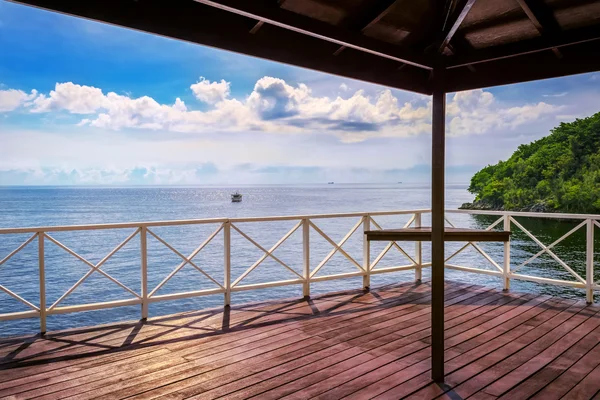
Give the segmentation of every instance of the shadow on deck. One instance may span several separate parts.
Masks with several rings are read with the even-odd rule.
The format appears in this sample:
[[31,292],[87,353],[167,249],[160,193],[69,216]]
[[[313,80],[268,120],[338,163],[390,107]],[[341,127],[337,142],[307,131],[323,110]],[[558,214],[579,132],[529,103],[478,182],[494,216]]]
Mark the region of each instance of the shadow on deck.
[[0,397],[49,399],[64,398],[204,398],[315,398],[443,398],[452,399],[591,398],[600,390],[600,308],[580,301],[523,293],[504,293],[492,288],[448,282],[446,286],[446,381],[444,385],[432,384],[429,377],[430,353],[430,287],[428,283],[386,286],[366,293],[360,291],[331,294],[307,300],[281,301],[202,311],[123,324],[116,324],[58,332],[46,335],[0,341]]

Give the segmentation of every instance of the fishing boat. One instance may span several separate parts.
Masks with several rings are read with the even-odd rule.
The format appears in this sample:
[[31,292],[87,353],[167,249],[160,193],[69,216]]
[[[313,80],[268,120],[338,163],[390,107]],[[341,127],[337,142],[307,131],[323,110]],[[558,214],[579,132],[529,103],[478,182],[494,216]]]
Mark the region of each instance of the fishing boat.
[[328,184],[334,184],[334,182],[328,182]]
[[233,194],[231,194],[231,201],[234,202],[241,202],[242,200],[242,194],[238,193],[240,192],[236,192]]

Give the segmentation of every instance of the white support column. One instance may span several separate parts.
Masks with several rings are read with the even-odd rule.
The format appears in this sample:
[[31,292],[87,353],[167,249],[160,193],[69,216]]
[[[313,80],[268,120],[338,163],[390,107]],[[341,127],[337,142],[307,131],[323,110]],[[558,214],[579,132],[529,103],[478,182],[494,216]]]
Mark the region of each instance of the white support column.
[[303,287],[303,296],[306,298],[310,297],[310,225],[308,219],[304,219],[302,224],[303,238],[303,276],[304,280]]
[[141,295],[142,299],[141,312],[141,319],[145,321],[148,317],[148,285],[147,262],[148,258],[147,251],[147,227],[143,226],[145,227],[141,227],[140,234],[140,246],[141,268]]
[[39,275],[39,290],[40,302],[39,306],[40,312],[40,332],[43,336],[47,330],[46,312],[47,314],[46,301],[45,276],[45,253],[44,246],[45,232],[38,232],[38,253]]
[[[415,281],[420,284],[422,280],[422,242],[418,240],[415,244],[415,260],[417,263],[415,270]],[[414,227],[419,229],[422,225],[422,213],[415,213]]]
[[[370,243],[367,239],[367,235],[363,233],[363,268],[365,271],[365,275],[363,275],[363,288],[368,291],[370,287]],[[363,216],[363,232],[370,231],[370,222],[371,220],[369,215]]]
[[231,225],[230,221],[224,222],[224,227],[223,231],[224,235],[224,285],[225,289],[224,300],[224,306],[229,308],[231,299],[231,234]]
[[594,260],[594,220],[588,218],[587,222],[586,239],[586,299],[588,304],[593,303],[594,299],[594,288],[595,284],[594,273],[594,266],[593,268]]
[[[503,291],[510,291],[510,277],[511,269],[510,264],[511,260],[510,251],[510,239],[504,243],[504,252],[503,275]],[[511,226],[510,217],[509,215],[505,215],[503,223],[504,223],[503,227],[504,231],[511,231]]]

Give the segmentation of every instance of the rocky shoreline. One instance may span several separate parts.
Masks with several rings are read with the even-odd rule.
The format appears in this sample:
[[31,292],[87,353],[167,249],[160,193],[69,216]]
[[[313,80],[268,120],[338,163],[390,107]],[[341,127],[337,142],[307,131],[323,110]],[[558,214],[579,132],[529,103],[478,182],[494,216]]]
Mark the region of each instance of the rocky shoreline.
[[506,211],[529,212],[534,212],[547,213],[556,212],[556,210],[548,208],[545,204],[541,203],[533,204],[533,205],[518,209],[505,210],[503,206],[497,206],[486,202],[480,201],[476,201],[471,203],[465,203],[460,206],[459,209],[470,210],[495,211]]

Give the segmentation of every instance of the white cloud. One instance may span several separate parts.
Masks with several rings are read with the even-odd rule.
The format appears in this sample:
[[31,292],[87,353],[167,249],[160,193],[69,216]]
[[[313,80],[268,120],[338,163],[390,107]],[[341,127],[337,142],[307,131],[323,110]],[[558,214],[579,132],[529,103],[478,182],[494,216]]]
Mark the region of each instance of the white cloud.
[[10,89],[6,90],[0,90],[0,112],[4,112],[13,111],[22,106],[32,99],[36,97],[37,91],[33,90],[29,95],[21,90]]
[[223,80],[219,82],[211,82],[200,76],[200,80],[196,83],[191,85],[190,88],[198,100],[210,104],[214,104],[220,101],[222,101],[229,97],[230,93],[230,83]]
[[48,96],[42,94],[33,101],[33,105],[32,112],[46,112],[62,110],[66,110],[75,114],[86,114],[93,113],[104,106],[105,98],[101,89],[89,86],[83,86],[69,82],[65,83],[57,83],[54,90],[50,92]]
[[554,114],[564,107],[556,106],[542,102],[515,107],[506,107],[497,103],[492,93],[478,89],[469,91],[456,93],[447,106],[447,112],[449,117],[448,130],[449,135],[456,136],[475,134],[481,134],[494,131],[511,130],[517,127],[536,120],[541,117]]
[[567,95],[569,93],[567,92],[560,92],[562,93],[552,94],[544,94],[541,96],[546,97],[563,97]]
[[173,109],[177,110],[178,111],[183,112],[187,111],[187,108],[185,104],[180,98],[176,98],[175,104],[173,105]]
[[[192,110],[178,97],[173,104],[161,104],[147,95],[137,98],[112,92],[104,93],[101,89],[72,83],[58,83],[50,93],[37,96],[35,90],[30,96],[18,90],[9,90],[0,93],[8,93],[5,107],[10,110],[23,104],[36,114],[58,111],[87,115],[77,124],[113,130],[130,129],[158,130],[195,133],[229,131],[259,131],[279,133],[331,133],[345,142],[363,141],[373,137],[406,137],[429,133],[431,129],[431,102],[422,96],[401,104],[389,88],[370,96],[360,89],[348,98],[315,96],[306,84],[292,86],[282,79],[266,76],[257,81],[251,93],[244,99],[230,98],[230,82],[211,82],[203,78],[190,87],[197,99],[212,106],[206,111]],[[498,102],[492,93],[480,89],[456,93],[447,105],[449,135],[457,136],[513,129],[559,111],[561,107],[542,102],[514,107],[509,107]]]
[[348,91],[349,89],[349,88],[345,83],[341,83],[339,87],[340,90],[344,91]]
[[551,105],[543,102],[540,102],[536,104],[530,104],[519,107],[513,107],[502,111],[501,114],[504,118],[504,122],[513,128],[526,123],[537,120],[543,115],[548,115],[553,114],[562,109],[564,107]]

